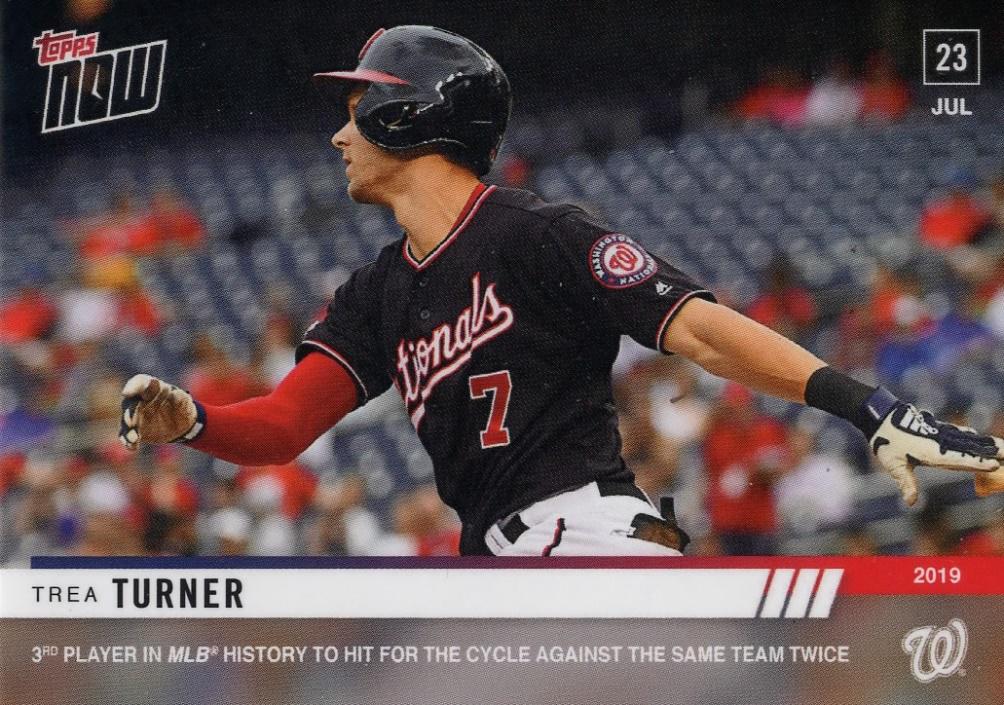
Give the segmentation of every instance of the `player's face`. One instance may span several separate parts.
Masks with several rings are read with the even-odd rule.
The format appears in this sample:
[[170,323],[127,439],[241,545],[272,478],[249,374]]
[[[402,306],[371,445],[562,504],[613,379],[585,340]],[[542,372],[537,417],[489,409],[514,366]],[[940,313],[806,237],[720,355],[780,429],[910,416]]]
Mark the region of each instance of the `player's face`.
[[348,193],[353,200],[359,203],[381,204],[386,202],[386,196],[400,165],[400,159],[366,140],[359,131],[355,122],[355,109],[365,89],[361,86],[351,92],[347,101],[349,120],[331,139],[333,146],[341,151],[346,165],[346,174],[348,181]]

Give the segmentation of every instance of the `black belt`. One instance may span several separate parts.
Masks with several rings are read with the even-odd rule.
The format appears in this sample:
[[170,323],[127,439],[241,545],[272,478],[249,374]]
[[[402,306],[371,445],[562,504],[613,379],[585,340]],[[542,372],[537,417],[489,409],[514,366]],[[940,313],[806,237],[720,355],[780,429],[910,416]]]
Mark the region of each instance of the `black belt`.
[[[631,482],[615,481],[596,481],[600,496],[630,496],[648,503],[648,499],[641,489]],[[529,529],[517,513],[500,524],[501,533],[511,543],[515,543],[520,536]]]

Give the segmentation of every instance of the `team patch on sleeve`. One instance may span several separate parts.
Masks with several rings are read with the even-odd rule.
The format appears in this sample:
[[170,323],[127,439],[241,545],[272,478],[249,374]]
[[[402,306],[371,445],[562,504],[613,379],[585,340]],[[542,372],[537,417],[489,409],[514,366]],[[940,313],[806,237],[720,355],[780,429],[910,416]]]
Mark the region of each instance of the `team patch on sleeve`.
[[606,288],[617,289],[632,287],[645,281],[656,273],[657,265],[653,257],[629,237],[618,233],[609,233],[596,240],[590,250],[590,264],[593,277]]

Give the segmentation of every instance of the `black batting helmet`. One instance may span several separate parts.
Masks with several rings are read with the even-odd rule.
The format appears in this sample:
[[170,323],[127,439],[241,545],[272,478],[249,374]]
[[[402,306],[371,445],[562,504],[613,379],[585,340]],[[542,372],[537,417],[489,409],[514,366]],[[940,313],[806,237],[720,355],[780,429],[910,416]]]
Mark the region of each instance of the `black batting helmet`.
[[315,83],[323,91],[341,102],[354,82],[368,84],[354,111],[359,132],[370,142],[387,150],[400,151],[431,145],[456,154],[481,176],[490,169],[504,134],[511,108],[511,94],[508,79],[496,61],[483,49],[469,40],[451,32],[430,26],[404,25],[385,30],[381,28],[363,45],[356,70],[314,74]]

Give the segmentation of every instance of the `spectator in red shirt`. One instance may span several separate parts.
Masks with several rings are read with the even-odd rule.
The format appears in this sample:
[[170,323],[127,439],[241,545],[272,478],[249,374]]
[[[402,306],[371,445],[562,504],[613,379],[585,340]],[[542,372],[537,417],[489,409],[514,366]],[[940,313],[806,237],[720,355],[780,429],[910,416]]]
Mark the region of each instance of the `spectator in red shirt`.
[[866,120],[883,121],[893,121],[901,119],[909,108],[910,100],[909,90],[898,74],[894,63],[888,52],[881,50],[868,59],[862,91],[861,117]]
[[796,275],[790,261],[783,257],[777,257],[768,271],[766,289],[755,299],[746,312],[747,316],[791,339],[797,339],[816,319],[816,304],[809,291],[798,285]]
[[753,404],[752,394],[743,386],[730,382],[726,386],[705,440],[704,451],[705,466],[708,477],[708,509],[712,530],[718,537],[724,552],[729,555],[769,555],[775,552],[777,521],[772,484],[787,468],[789,462],[785,427],[775,420],[758,413]]
[[808,90],[800,80],[796,71],[790,67],[780,66],[767,67],[763,73],[760,83],[748,91],[736,104],[734,112],[740,118],[746,120],[764,120],[776,122],[785,125],[797,125],[803,122],[805,115],[805,108]]
[[146,254],[156,251],[160,245],[156,228],[145,213],[136,207],[133,197],[127,191],[116,195],[112,209],[106,213],[71,225],[79,237],[79,248],[81,256],[87,261],[97,261],[121,253]]
[[267,387],[248,370],[232,361],[228,354],[206,336],[202,336],[195,342],[194,355],[197,361],[194,370],[190,373],[186,387],[196,398],[205,399],[207,404],[222,405],[231,404],[268,393]]
[[56,304],[40,285],[32,284],[23,289],[7,300],[0,302],[0,344],[15,344],[37,340],[44,337],[51,331],[58,319],[58,309]]
[[117,299],[117,325],[122,329],[138,331],[146,335],[156,335],[160,329],[162,318],[154,301],[140,286],[138,282],[132,282],[119,290]]
[[26,457],[24,453],[18,452],[11,452],[13,453],[0,454],[0,499],[4,498],[8,491],[18,486],[26,466]]
[[154,194],[151,200],[150,218],[158,234],[159,242],[163,245],[175,245],[185,248],[192,248],[201,244],[205,235],[205,227],[191,208],[180,199],[174,191],[168,188],[160,188]]
[[80,252],[85,260],[96,261],[117,254],[150,255],[159,253],[168,245],[190,248],[198,246],[204,239],[205,227],[191,208],[176,196],[172,190],[162,187],[153,194],[149,209],[138,208],[130,194],[124,192],[118,195],[110,212],[82,221],[71,226],[77,233],[80,240]]
[[927,205],[923,211],[920,223],[920,235],[923,243],[935,249],[946,250],[973,243],[992,222],[992,214],[969,193],[968,187],[972,178],[962,172],[957,172],[951,179],[949,192],[946,196]]

